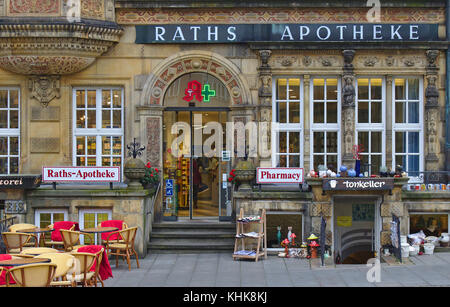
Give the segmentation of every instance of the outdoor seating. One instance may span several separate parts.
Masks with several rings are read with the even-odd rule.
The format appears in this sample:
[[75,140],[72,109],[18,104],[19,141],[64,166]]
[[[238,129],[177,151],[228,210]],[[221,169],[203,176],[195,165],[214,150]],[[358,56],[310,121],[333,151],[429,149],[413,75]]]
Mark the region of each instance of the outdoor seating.
[[[15,224],[11,225],[8,229],[9,232],[20,232],[20,230],[24,230],[37,228],[37,226],[33,224],[21,223],[17,224]],[[24,244],[26,245],[23,245],[27,247],[31,246],[35,246],[36,242],[30,238],[30,241]]]
[[100,245],[89,245],[78,248],[78,252],[81,252],[95,254],[96,256],[95,266],[90,270],[95,272],[95,278],[92,279],[95,281],[95,287],[96,283],[100,282],[103,288],[104,284],[103,281],[109,278],[109,277],[113,277],[111,268],[109,263],[108,258],[106,251],[104,247]]
[[[52,280],[56,270],[56,265],[51,263],[40,263],[36,264],[32,264],[19,266],[11,268],[8,271],[10,275],[14,280],[18,286],[23,287],[48,287]],[[7,276],[7,285],[9,285],[9,279]]]
[[51,228],[55,230],[51,233],[51,240],[44,243],[46,247],[47,246],[54,247],[58,249],[64,250],[64,244],[60,230],[62,229],[69,230],[78,230],[80,229],[76,229],[78,224],[79,223],[68,221],[61,221],[53,223],[47,227]]
[[[124,221],[120,220],[106,220],[108,221],[104,221],[99,224],[98,223],[98,227],[116,227],[119,231],[128,228],[128,226]],[[115,240],[117,241],[118,236],[120,241],[118,242],[123,243],[123,239],[119,237],[120,235],[116,233],[109,238],[110,242],[111,240]],[[102,243],[107,240],[108,236],[112,233],[110,232],[106,232],[101,234]]]
[[[78,231],[70,230],[60,229],[61,236],[63,240],[64,248],[65,251],[68,252],[73,250],[77,250],[79,247],[86,246],[80,244],[80,237],[82,233]],[[93,237],[89,234],[85,233],[82,234],[89,237],[93,242]]]
[[51,263],[56,265],[56,270],[53,279],[50,283],[50,286],[55,287],[63,287],[76,286],[75,282],[67,280],[66,276],[71,269],[74,269],[75,263],[75,258],[72,254],[55,252],[53,253],[48,253],[42,254],[35,257],[42,258],[47,258],[51,260]]
[[59,251],[56,249],[44,247],[31,247],[33,248],[28,248],[19,253],[17,256],[22,257],[34,257],[42,254],[51,253],[55,253]]
[[37,246],[38,241],[36,235],[32,234],[16,232],[3,232],[2,235],[3,241],[5,245],[7,253],[10,254],[17,254],[21,252],[23,250],[28,248],[30,248],[25,245],[28,244],[33,237],[35,240],[34,246],[38,247]]
[[[136,258],[137,266],[139,269],[139,264],[137,252],[135,251],[134,244],[136,234],[137,230],[137,227],[133,227],[118,231],[110,233],[106,240],[106,248],[109,255],[116,255],[116,267],[118,267],[118,257],[120,256],[125,259],[126,258],[128,265],[128,269],[131,270],[130,256],[134,254]],[[119,234],[116,240],[109,240],[115,234]],[[123,242],[119,242],[119,237],[123,238]]]
[[97,256],[96,254],[81,252],[72,252],[71,254],[75,259],[75,266],[70,270],[68,272],[66,276],[67,280],[76,284],[81,284],[83,287],[92,285],[94,280],[96,285],[95,275],[96,271],[94,266],[94,271],[90,271],[96,263]]

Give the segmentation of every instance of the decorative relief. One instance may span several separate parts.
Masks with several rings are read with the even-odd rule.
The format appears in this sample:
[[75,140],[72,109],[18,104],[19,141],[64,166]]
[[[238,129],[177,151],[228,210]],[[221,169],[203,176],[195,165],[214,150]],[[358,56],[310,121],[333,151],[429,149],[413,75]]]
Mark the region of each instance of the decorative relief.
[[310,56],[306,56],[304,57],[303,57],[302,61],[303,65],[307,67],[311,65],[312,63],[312,58]]
[[428,83],[427,87],[425,91],[426,103],[426,107],[434,106],[438,106],[439,91],[438,90],[436,86],[437,75],[429,75],[425,78],[427,78]]
[[293,64],[297,62],[297,57],[295,56],[281,56],[275,58],[275,62],[284,67],[288,67],[293,65]]
[[[282,8],[223,8],[217,9],[211,8],[209,9],[190,9],[189,13],[184,10],[162,9],[117,9],[116,14],[118,24],[169,24],[192,23],[200,24],[221,23],[237,24],[246,23],[323,23],[332,22],[367,23],[367,8],[292,8],[288,9]],[[445,23],[445,8],[381,8],[380,18],[382,23]]]
[[8,15],[11,16],[59,16],[60,12],[60,8],[61,2],[60,0],[8,0]]
[[417,56],[406,56],[408,57],[403,57],[402,56],[401,61],[405,66],[409,67],[420,66],[425,66],[425,61],[423,57]]
[[150,162],[152,166],[161,167],[160,158],[161,154],[160,150],[161,146],[161,140],[160,136],[161,128],[160,129],[161,123],[161,117],[149,117],[146,122],[146,126],[147,142],[146,150],[147,162]]
[[395,58],[393,56],[389,56],[387,57],[386,57],[385,61],[387,66],[391,67],[392,66],[395,64]]
[[34,76],[29,79],[29,85],[28,85],[30,92],[30,97],[35,99],[44,106],[46,107],[50,101],[56,98],[60,98],[60,76]]
[[379,61],[377,57],[366,57],[364,60],[364,66],[371,67],[375,66],[375,64]]

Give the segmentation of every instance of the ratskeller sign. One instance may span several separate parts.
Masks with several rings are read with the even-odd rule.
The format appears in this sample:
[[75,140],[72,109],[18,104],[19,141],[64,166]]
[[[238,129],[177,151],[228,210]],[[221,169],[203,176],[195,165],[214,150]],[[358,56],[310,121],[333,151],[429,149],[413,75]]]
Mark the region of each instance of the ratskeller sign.
[[136,44],[156,43],[233,43],[256,42],[316,42],[331,41],[335,42],[344,41],[348,42],[369,41],[375,42],[390,41],[438,41],[438,24],[236,24],[232,25],[220,24],[213,25],[197,24],[166,24],[164,25],[136,25]]

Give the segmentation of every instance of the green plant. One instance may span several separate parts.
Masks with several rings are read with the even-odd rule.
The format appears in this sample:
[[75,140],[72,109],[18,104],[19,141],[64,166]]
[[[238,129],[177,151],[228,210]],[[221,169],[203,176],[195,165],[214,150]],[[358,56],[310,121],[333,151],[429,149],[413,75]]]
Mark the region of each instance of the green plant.
[[159,181],[159,172],[158,168],[155,168],[151,166],[150,162],[148,162],[145,167],[145,175],[142,180],[142,183],[145,184],[157,184]]

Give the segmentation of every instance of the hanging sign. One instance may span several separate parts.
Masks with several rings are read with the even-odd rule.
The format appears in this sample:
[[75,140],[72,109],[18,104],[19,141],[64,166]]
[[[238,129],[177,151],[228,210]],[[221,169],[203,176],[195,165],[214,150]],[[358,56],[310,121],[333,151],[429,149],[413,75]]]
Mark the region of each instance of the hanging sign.
[[193,81],[188,82],[188,86],[185,90],[185,95],[183,98],[183,100],[190,102],[195,98],[197,101],[202,102],[210,102],[211,97],[215,97],[216,95],[216,91],[211,89],[209,84],[205,84],[203,85],[198,81],[197,80],[193,80]]
[[257,184],[277,183],[294,184],[299,184],[303,182],[303,168],[257,168]]
[[332,179],[324,179],[322,188],[325,190],[336,190],[349,191],[356,190],[354,191],[375,190],[392,190],[394,186],[394,182],[392,178],[334,178]]
[[115,167],[42,167],[42,181],[45,182],[111,182],[120,182],[120,167]]

